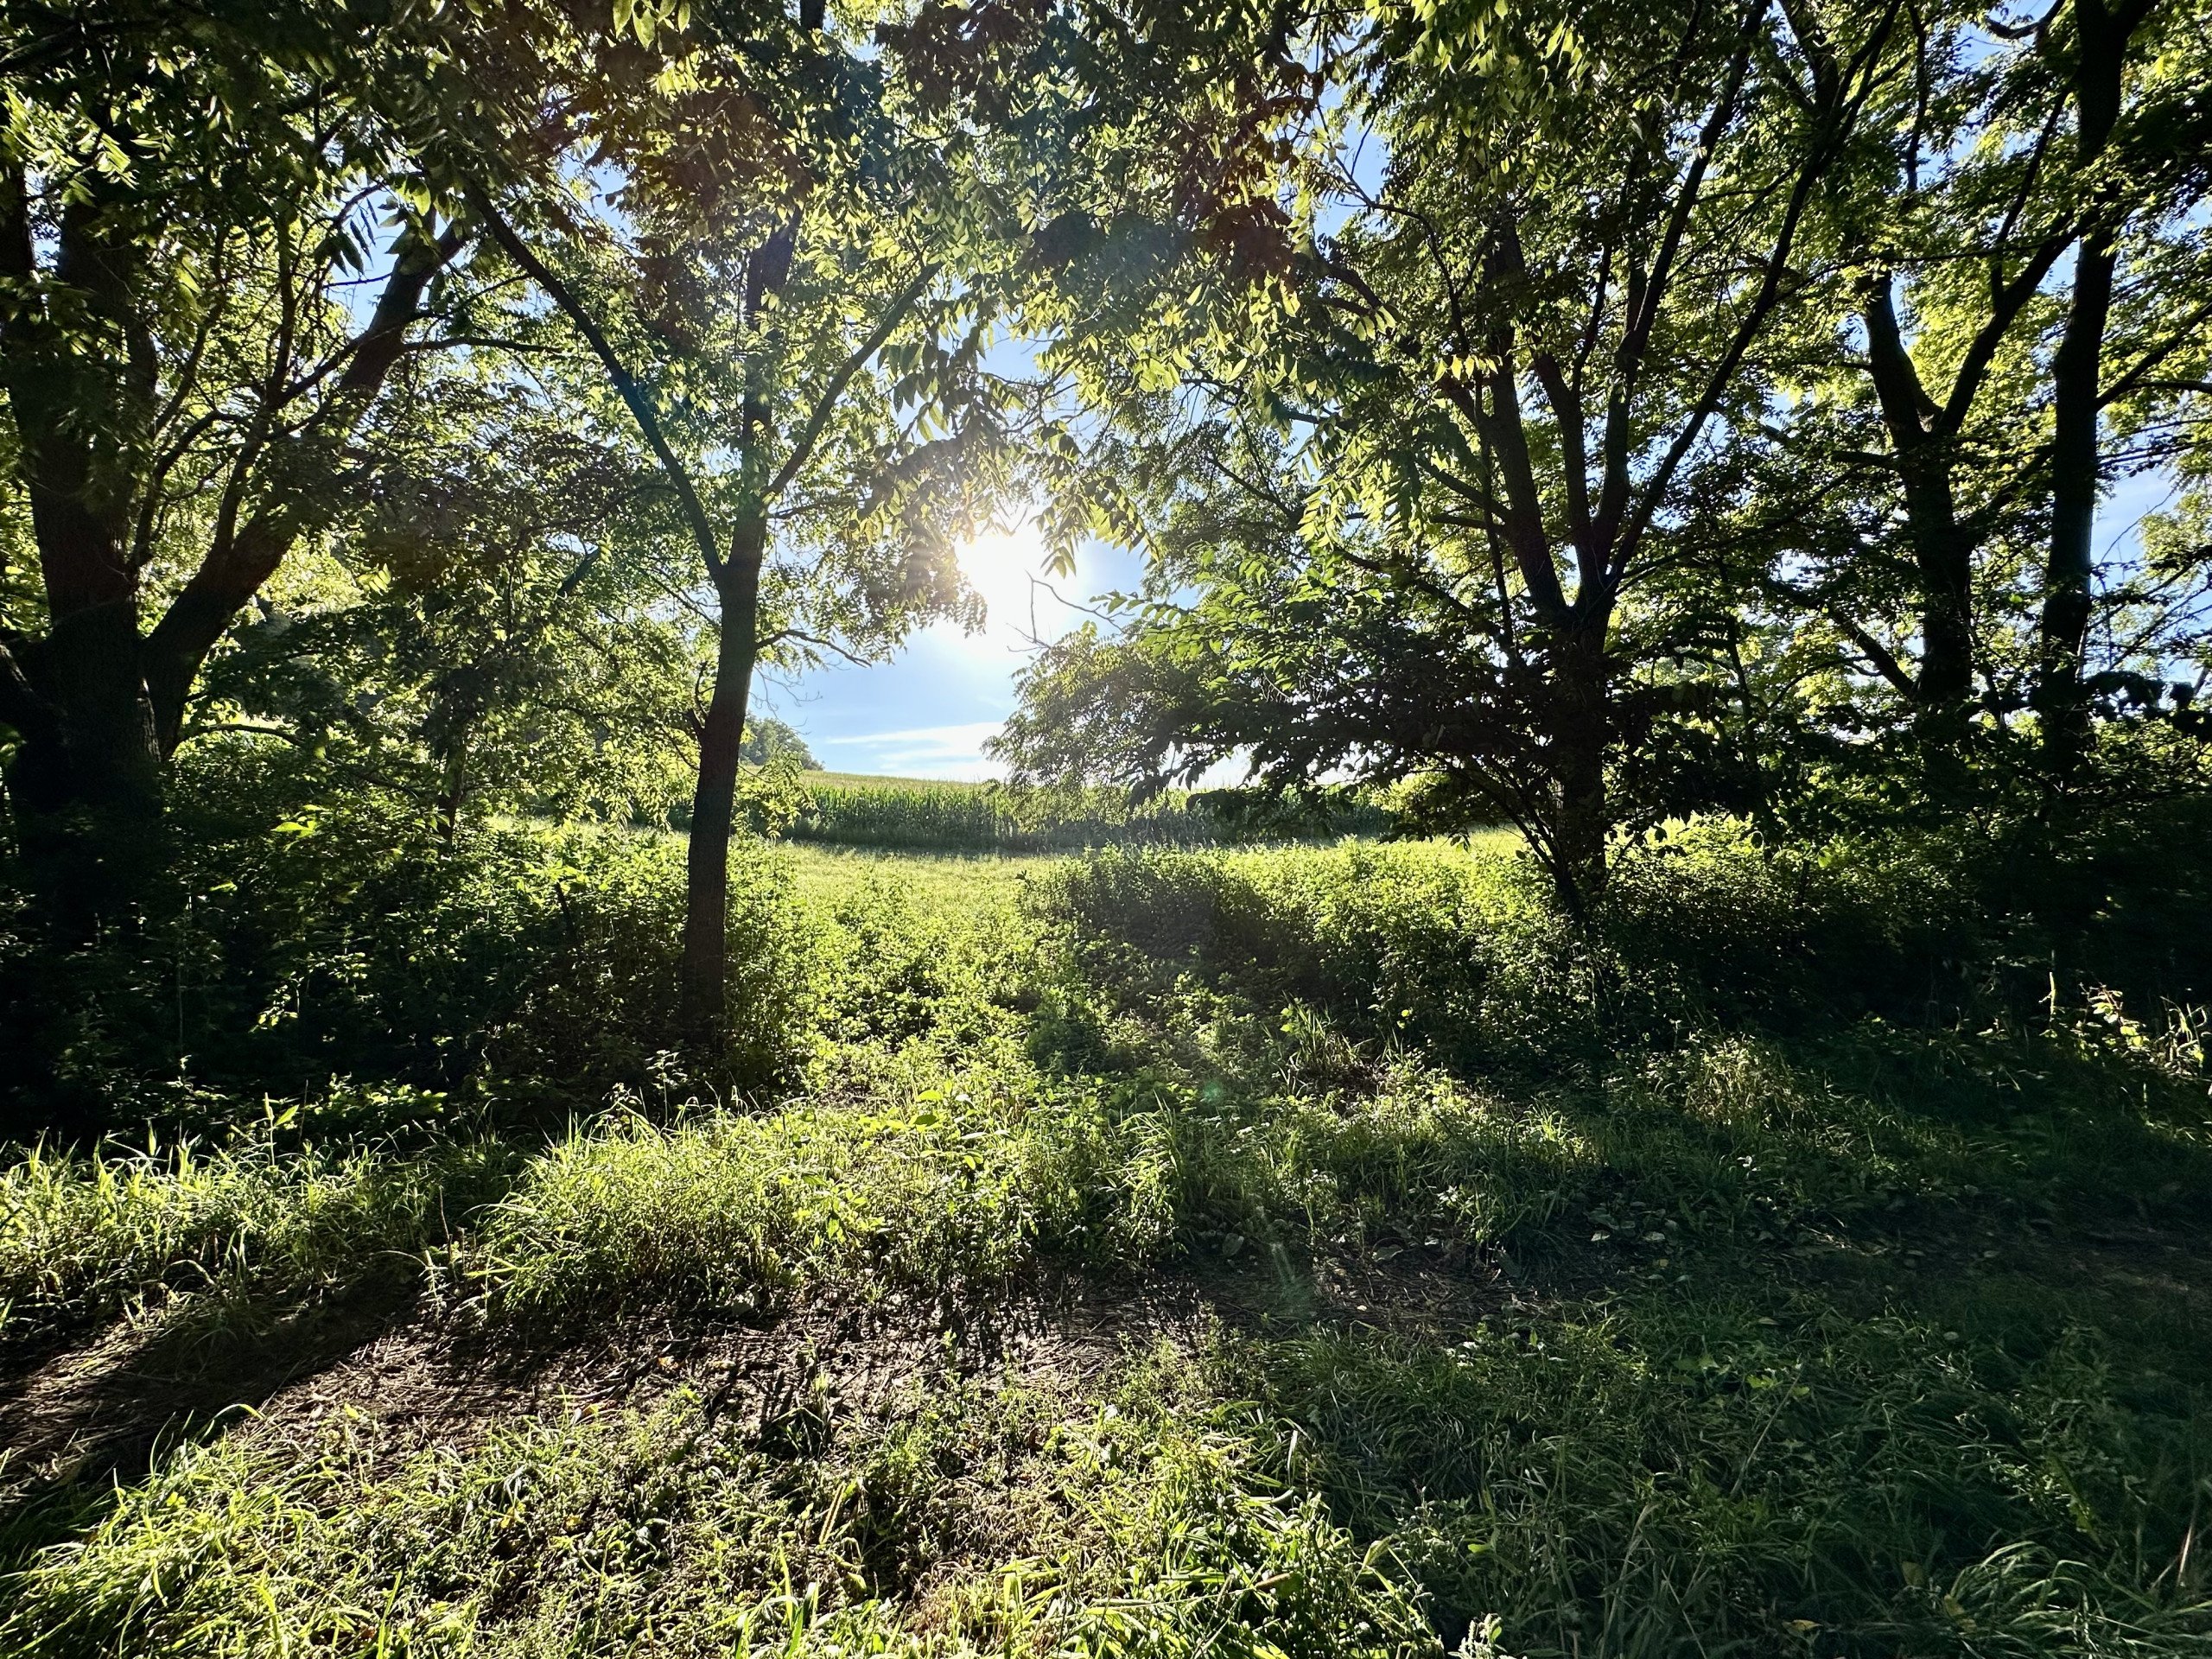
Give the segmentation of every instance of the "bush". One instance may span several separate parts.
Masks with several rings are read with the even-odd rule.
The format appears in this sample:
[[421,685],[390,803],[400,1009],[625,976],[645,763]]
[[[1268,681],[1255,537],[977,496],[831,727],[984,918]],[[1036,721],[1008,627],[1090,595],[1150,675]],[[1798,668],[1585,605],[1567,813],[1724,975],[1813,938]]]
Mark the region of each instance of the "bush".
[[[41,946],[20,890],[0,891],[0,1014],[16,1052],[0,1072],[0,1132],[27,1141],[56,1125],[79,1132],[147,1116],[189,1116],[196,1091],[308,1099],[348,1077],[410,1085],[524,1116],[598,1104],[616,1084],[647,1090],[679,1046],[672,995],[683,910],[682,849],[664,839],[601,828],[490,827],[447,847],[419,817],[367,805],[246,810],[247,803],[183,801],[178,808],[178,855],[169,884],[134,922],[73,953]],[[701,1080],[719,1088],[761,1088],[791,1074],[804,1053],[807,1002],[804,942],[793,930],[781,867],[757,843],[740,843],[729,921],[733,1046]]]

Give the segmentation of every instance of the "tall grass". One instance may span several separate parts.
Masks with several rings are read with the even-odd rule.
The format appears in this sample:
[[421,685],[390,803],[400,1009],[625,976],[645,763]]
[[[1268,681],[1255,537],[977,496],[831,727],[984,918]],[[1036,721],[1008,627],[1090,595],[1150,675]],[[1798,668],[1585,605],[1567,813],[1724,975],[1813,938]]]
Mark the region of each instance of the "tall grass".
[[380,1147],[287,1143],[267,1126],[209,1144],[188,1138],[107,1145],[82,1153],[33,1147],[0,1175],[0,1303],[19,1330],[73,1324],[132,1309],[171,1291],[249,1290],[298,1292],[354,1278],[384,1262],[407,1277],[411,1259],[494,1189],[514,1155],[496,1143],[454,1144],[421,1156],[403,1156]]
[[793,1292],[835,1281],[938,1290],[1001,1287],[1034,1263],[1039,1236],[1064,1241],[1078,1235],[1103,1187],[1103,1160],[1086,1166],[1060,1137],[1025,1134],[1002,1113],[920,1100],[901,1113],[818,1108],[749,1118],[719,1113],[665,1130],[636,1119],[570,1136],[533,1161],[513,1191],[486,1213],[474,1244],[472,1274],[504,1312],[595,1316],[626,1302],[705,1302],[765,1311],[787,1302]]
[[[44,1548],[16,1544],[0,1645],[8,1653],[829,1653],[1259,1656],[1796,1656],[1797,1659],[2153,1659],[2211,1650],[2212,1334],[2200,1285],[2212,1148],[2196,1016],[2164,1027],[2072,988],[2027,1018],[1972,962],[1986,941],[1924,862],[1773,855],[1718,830],[1625,868],[1592,936],[1562,924],[1512,848],[1408,844],[1126,850],[1017,866],[755,849],[741,875],[762,1039],[791,1057],[772,1085],[723,1105],[634,1094],[557,1132],[436,1148],[435,1102],[407,1140],[310,1140],[275,1127],[231,1141],[25,1154],[1,1179],[0,1293],[36,1335],[203,1283],[309,1288],[378,1260],[445,1290],[412,1339],[598,1353],[652,1327],[708,1333],[619,1409],[512,1396],[431,1445],[368,1400],[313,1420],[285,1401],[58,1516]],[[558,877],[585,943],[665,915],[661,866]],[[1056,1325],[1070,1283],[1109,1326],[1071,1341]],[[769,1353],[797,1379],[754,1412],[751,1365]]]

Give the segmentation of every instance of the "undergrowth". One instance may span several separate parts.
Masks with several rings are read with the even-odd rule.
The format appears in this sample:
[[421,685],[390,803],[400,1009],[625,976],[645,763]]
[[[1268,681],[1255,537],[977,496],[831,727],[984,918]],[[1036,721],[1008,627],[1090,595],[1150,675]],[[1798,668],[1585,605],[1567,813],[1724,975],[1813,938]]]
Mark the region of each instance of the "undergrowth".
[[[646,1043],[561,1117],[505,1112],[497,1070],[435,1093],[401,1077],[320,1090],[288,1116],[193,1084],[190,1128],[87,1147],[23,1147],[0,1182],[0,1355],[127,1339],[191,1306],[264,1324],[372,1274],[407,1287],[426,1365],[597,1354],[666,1332],[762,1332],[798,1380],[766,1395],[677,1343],[613,1402],[563,1388],[415,1436],[363,1393],[308,1412],[281,1389],[181,1427],[140,1473],[75,1487],[18,1539],[0,1648],[48,1654],[837,1653],[2151,1656],[2212,1651],[2212,1573],[2197,1542],[2212,1512],[2211,1097],[2189,986],[2078,982],[2015,995],[2027,953],[1911,857],[1776,857],[1719,830],[1626,867],[1602,937],[1578,938],[1510,850],[1357,845],[987,864],[762,850],[737,909],[764,942],[734,994],[747,1044],[774,1064],[715,1080]],[[654,848],[553,838],[550,918],[568,908],[582,962],[659,913]],[[627,1020],[614,968],[540,998],[474,1052],[550,1055]],[[1023,1347],[1073,1300],[1104,1322],[1088,1344]],[[522,867],[519,830],[438,893]],[[372,967],[359,1006],[399,1007]],[[512,1073],[543,1103],[550,1059]],[[864,1333],[817,1350],[825,1319]]]

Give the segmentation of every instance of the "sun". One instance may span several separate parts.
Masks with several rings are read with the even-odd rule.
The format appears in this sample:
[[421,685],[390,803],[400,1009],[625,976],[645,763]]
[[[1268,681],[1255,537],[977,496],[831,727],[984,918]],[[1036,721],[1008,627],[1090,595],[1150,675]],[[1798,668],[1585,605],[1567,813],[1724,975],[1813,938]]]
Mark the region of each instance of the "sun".
[[993,526],[970,539],[960,550],[959,560],[963,577],[986,603],[988,632],[995,634],[1022,633],[1032,630],[1033,610],[1044,596],[1033,591],[1033,578],[1041,575],[1046,555],[1033,521],[1024,520],[1010,527]]

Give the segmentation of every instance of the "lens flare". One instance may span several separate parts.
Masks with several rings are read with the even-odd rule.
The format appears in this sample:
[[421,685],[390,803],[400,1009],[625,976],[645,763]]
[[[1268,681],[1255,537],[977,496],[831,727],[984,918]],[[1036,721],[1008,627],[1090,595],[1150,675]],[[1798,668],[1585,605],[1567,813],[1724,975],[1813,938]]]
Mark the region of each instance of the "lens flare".
[[1038,613],[1052,607],[1048,597],[1033,588],[1033,579],[1041,575],[1045,555],[1033,523],[1024,522],[1008,528],[993,527],[973,537],[960,551],[960,563],[964,579],[985,601],[988,634],[1001,638],[1030,634]]

